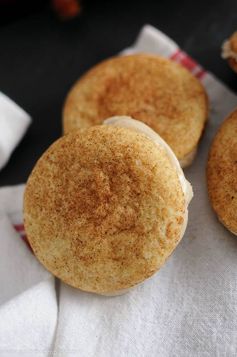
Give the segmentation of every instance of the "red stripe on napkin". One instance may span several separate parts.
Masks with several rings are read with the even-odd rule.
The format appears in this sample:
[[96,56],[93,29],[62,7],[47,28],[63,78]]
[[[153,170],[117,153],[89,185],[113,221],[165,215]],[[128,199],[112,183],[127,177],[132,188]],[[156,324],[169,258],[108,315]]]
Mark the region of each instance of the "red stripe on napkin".
[[13,226],[14,228],[20,236],[22,240],[26,243],[30,250],[32,251],[32,249],[25,233],[24,226],[23,224],[14,224]]
[[15,224],[14,227],[17,232],[24,231],[24,225],[22,224]]
[[180,64],[190,71],[193,75],[199,79],[201,79],[205,76],[206,72],[200,65],[184,52],[179,49],[175,53],[170,56],[170,59]]

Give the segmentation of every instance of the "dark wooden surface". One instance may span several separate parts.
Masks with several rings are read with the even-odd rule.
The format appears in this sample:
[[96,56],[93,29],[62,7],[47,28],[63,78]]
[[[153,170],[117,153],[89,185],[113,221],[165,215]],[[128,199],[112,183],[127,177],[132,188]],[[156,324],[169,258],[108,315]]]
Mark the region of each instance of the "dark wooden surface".
[[133,43],[141,27],[146,23],[156,26],[175,40],[183,49],[200,62],[203,66],[221,79],[234,90],[237,91],[237,77],[220,57],[220,47],[224,39],[237,29],[237,0],[197,1],[156,1],[152,0],[140,1],[85,1],[83,13],[79,18],[69,22],[61,22],[55,17],[47,6],[10,21],[0,16],[0,89],[14,100],[32,116],[33,122],[25,137],[15,151],[6,167],[0,173],[0,186],[25,182],[34,164],[42,153],[61,133],[61,114],[63,102],[66,94],[73,82],[86,70],[101,60],[115,54],[125,47]]

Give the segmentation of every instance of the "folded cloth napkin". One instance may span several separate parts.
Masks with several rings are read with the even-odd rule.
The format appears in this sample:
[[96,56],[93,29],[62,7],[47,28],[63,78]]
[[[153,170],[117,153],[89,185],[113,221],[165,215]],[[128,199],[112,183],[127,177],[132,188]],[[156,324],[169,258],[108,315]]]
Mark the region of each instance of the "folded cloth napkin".
[[31,121],[31,119],[29,115],[14,102],[4,94],[0,92],[0,169],[6,164],[11,154],[20,141],[24,135]]
[[55,279],[37,261],[27,245],[24,241],[24,233],[22,223],[22,202],[24,185],[14,186],[0,189],[0,239],[1,243],[0,256],[0,357],[11,356],[47,356],[52,347],[57,319],[57,302],[55,290]]
[[184,65],[203,82],[209,94],[211,102],[210,121],[200,145],[197,157],[192,166],[184,171],[194,187],[194,197],[190,206],[190,216],[187,231],[179,246],[163,268],[154,276],[125,295],[114,297],[104,297],[82,292],[60,283],[58,294],[58,304],[55,294],[53,279],[38,263],[24,242],[24,233],[22,223],[22,196],[23,186],[3,188],[0,191],[0,237],[2,241],[0,253],[0,283],[1,289],[0,304],[0,356],[50,356],[79,357],[164,357],[237,356],[237,238],[227,231],[217,220],[209,204],[206,188],[205,171],[208,150],[213,136],[222,120],[237,104],[237,97],[217,79],[205,71],[164,34],[150,26],[144,26],[134,45],[122,53],[146,52],[155,53],[166,56]]

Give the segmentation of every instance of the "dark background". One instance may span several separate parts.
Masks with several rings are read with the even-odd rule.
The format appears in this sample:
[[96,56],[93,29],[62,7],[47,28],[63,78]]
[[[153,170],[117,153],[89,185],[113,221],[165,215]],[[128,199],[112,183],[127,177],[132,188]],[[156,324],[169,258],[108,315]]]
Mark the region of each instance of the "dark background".
[[183,49],[200,62],[203,66],[221,79],[234,90],[237,91],[237,77],[220,57],[220,48],[222,43],[231,33],[237,29],[237,0],[213,1],[170,1],[164,0],[125,1],[121,0],[93,1],[84,1],[82,14],[77,18],[67,22],[60,21],[51,9],[47,1],[20,1],[7,6],[0,1],[0,90],[14,100],[33,117],[33,122],[26,135],[13,154],[8,164],[0,173],[0,186],[25,182],[34,164],[44,150],[57,138],[61,135],[61,115],[63,102],[67,92],[75,80],[86,70],[99,61],[116,53],[133,43],[142,25],[148,23],[160,29],[176,41]]

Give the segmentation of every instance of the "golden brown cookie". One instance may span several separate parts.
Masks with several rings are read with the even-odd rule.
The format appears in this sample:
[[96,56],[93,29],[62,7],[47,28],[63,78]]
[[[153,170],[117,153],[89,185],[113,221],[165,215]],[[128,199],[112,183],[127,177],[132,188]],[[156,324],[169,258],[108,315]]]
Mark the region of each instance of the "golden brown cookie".
[[107,117],[118,115],[127,115],[144,122],[159,134],[170,146],[178,158],[182,167],[189,165],[192,161],[208,115],[208,105],[206,92],[202,85],[189,71],[172,61],[158,56],[145,54],[137,54],[128,56],[114,57],[99,64],[87,72],[73,87],[67,97],[63,112],[63,124],[65,134],[78,128],[83,128],[102,123]]
[[228,230],[237,235],[237,110],[236,110],[227,117],[219,129],[215,137],[210,150],[209,155],[207,169],[207,179],[209,196],[214,210],[218,216],[219,220],[223,223]]
[[24,220],[27,237],[36,256],[48,270],[68,284],[86,291],[103,294],[120,292],[141,282],[152,275],[160,268],[179,242],[186,228],[187,210],[189,199],[184,188],[187,183],[184,177],[180,177],[180,169],[164,146],[155,142],[146,135],[128,128],[122,128],[110,123],[110,125],[101,125],[75,131],[57,140],[39,159],[28,180],[24,197]]
[[230,38],[224,42],[223,46],[222,47],[222,57],[225,59],[227,59],[230,66],[236,73],[237,71],[237,32],[234,32]]

